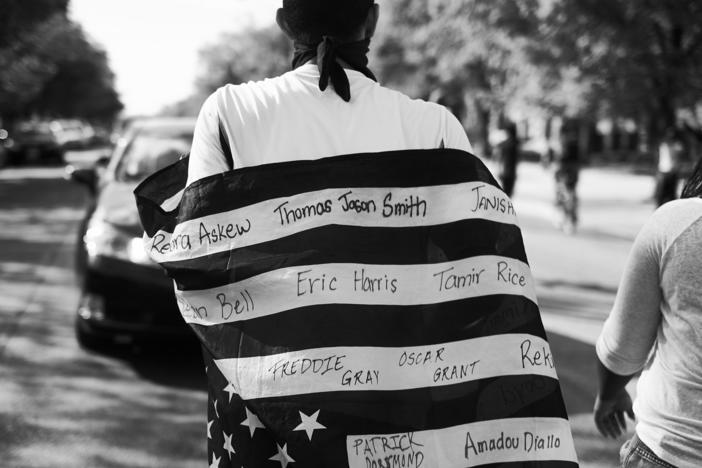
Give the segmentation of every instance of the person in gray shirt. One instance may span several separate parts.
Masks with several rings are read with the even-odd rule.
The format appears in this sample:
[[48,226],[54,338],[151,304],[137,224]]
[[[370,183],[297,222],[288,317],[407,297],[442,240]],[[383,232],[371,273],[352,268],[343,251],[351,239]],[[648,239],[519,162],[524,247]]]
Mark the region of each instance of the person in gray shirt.
[[[702,161],[699,161],[680,198],[658,208],[636,238],[610,315],[606,321],[596,346],[600,384],[594,408],[594,417],[597,428],[606,437],[618,437],[625,429],[625,414],[636,421],[635,436],[623,445],[620,454],[622,467],[702,467]],[[628,381],[641,370],[634,404],[624,387]]]

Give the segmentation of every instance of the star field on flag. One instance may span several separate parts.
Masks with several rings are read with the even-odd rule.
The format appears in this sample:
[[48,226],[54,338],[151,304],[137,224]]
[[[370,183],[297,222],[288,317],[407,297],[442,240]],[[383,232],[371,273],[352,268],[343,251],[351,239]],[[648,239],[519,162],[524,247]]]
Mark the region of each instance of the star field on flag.
[[232,384],[228,382],[226,387],[224,389],[225,393],[226,391],[229,397],[228,402],[231,403],[231,401],[232,397],[236,394],[236,390]]
[[224,443],[223,448],[226,452],[229,457],[229,459],[231,459],[231,455],[236,452],[235,451],[232,445],[232,435],[230,434],[226,434],[226,432],[223,433],[224,439]]
[[270,458],[269,460],[279,461],[282,467],[282,468],[286,468],[288,464],[295,461],[293,458],[288,455],[287,450],[287,443],[281,447],[279,444],[277,447],[278,453]]
[[245,408],[246,414],[246,419],[240,424],[248,427],[250,432],[250,436],[253,437],[255,430],[260,428],[262,429],[266,427],[261,423],[258,417],[247,408]]
[[319,415],[319,410],[310,416],[305,414],[301,411],[299,411],[300,417],[302,422],[292,430],[297,431],[305,431],[311,442],[314,430],[322,429],[326,429],[326,427],[316,421]]

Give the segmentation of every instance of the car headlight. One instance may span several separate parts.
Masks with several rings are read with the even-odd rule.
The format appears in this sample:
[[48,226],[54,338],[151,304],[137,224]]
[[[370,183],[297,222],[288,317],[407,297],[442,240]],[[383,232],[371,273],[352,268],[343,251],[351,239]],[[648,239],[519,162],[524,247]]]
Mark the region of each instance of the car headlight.
[[83,239],[89,259],[93,259],[99,256],[115,258],[139,264],[148,265],[152,264],[145,250],[142,238],[129,235],[103,220],[93,218],[89,224]]

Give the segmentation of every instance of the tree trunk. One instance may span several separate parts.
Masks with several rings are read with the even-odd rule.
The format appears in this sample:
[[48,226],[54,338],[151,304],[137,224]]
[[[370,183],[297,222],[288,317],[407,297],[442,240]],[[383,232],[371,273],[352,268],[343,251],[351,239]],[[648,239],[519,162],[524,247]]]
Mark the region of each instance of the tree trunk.
[[648,154],[651,150],[650,118],[650,115],[646,114],[642,114],[637,121],[638,143],[638,149],[639,153],[644,154]]
[[586,164],[589,162],[590,152],[591,124],[592,125],[590,121],[586,119],[580,119],[578,123],[578,144],[579,158],[582,164]]
[[482,104],[479,99],[473,99],[473,105],[476,118],[476,122],[477,126],[476,131],[477,135],[476,148],[475,148],[479,155],[488,158],[492,156],[492,149],[489,140],[490,109]]
[[607,157],[611,157],[611,153],[613,152],[614,148],[614,124],[612,124],[608,131],[603,134],[603,152]]

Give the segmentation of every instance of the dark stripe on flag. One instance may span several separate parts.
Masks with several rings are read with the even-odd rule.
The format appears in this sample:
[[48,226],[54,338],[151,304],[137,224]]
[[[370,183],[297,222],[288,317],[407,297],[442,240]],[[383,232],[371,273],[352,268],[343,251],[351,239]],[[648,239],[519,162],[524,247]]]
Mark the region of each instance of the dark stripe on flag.
[[[530,417],[537,413],[540,417],[567,418],[558,380],[536,375],[505,376],[438,387],[386,392],[370,391],[358,391],[350,395],[346,392],[332,392],[286,397],[284,401],[276,398],[249,400],[245,402],[250,409],[258,413],[262,422],[271,428],[293,408],[312,412],[320,410],[320,421],[332,431],[334,427],[341,428],[347,434],[377,434],[435,430],[470,423],[508,418]],[[281,428],[276,435],[291,441],[303,434]],[[320,443],[325,434],[320,430]]]
[[192,290],[207,289],[225,285],[280,268],[329,263],[349,263],[403,265],[440,263],[485,255],[494,255],[512,258],[528,264],[519,226],[478,219],[474,219],[434,226],[425,226],[401,228],[361,227],[332,225],[309,230],[277,240],[181,261],[162,263],[181,290]]
[[[191,324],[200,339],[206,343],[219,358],[254,357],[308,349],[341,346],[360,346],[399,347],[426,346],[506,333],[524,333],[546,339],[537,305],[525,297],[506,295],[494,295],[428,305],[403,306],[352,305],[338,304],[322,305],[293,309],[278,314],[237,322],[207,326]],[[224,336],[228,339],[218,339]]]
[[162,226],[175,226],[178,208],[166,213],[160,205],[168,199],[174,196],[184,188],[187,180],[189,156],[184,158],[146,178],[134,191],[141,223],[146,232],[155,233]]
[[[451,149],[433,150],[430,156],[426,150],[411,150],[338,156],[308,161],[292,161],[247,167],[197,180],[186,189],[180,208],[178,217],[166,214],[160,205],[184,187],[188,172],[182,173],[188,161],[184,160],[149,177],[135,189],[143,226],[150,238],[159,230],[171,233],[177,223],[240,208],[262,201],[325,189],[363,187],[416,187],[473,182],[482,182],[500,188],[491,173],[479,159],[466,152]],[[171,182],[165,189],[162,182],[167,174]]]
[[497,463],[478,465],[482,468],[579,468],[578,464],[573,462],[559,461],[549,461],[525,461],[513,462]]

